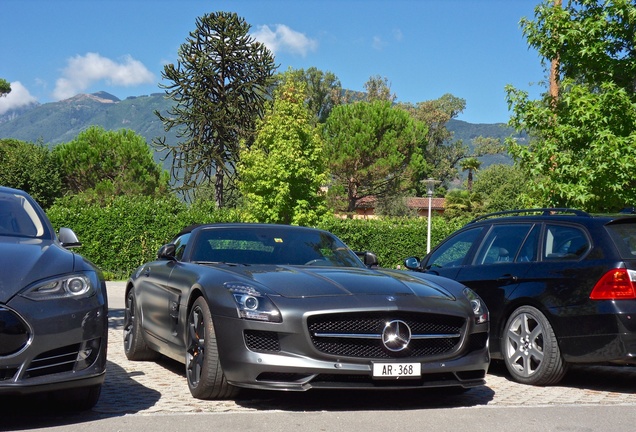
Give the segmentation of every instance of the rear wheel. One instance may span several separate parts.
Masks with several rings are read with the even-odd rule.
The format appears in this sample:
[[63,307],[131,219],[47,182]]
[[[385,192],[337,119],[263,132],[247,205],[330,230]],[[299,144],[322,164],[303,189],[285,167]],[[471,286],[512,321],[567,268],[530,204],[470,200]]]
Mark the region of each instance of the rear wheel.
[[123,336],[124,350],[127,358],[134,361],[153,360],[158,358],[159,354],[148,347],[144,340],[139,319],[139,316],[134,294],[133,289],[130,289],[126,296],[124,324]]
[[199,297],[194,303],[188,319],[187,339],[187,346],[185,356],[185,362],[186,374],[189,388],[193,396],[200,399],[225,399],[234,397],[238,392],[238,388],[228,384],[220,364],[215,333],[209,306],[203,297]]
[[505,334],[503,343],[504,347],[504,362],[509,372],[514,380],[521,383],[535,385],[548,385],[555,384],[561,380],[567,371],[567,365],[562,358],[556,337],[551,325],[545,316],[536,308],[529,306],[522,306],[514,311],[507,321]]

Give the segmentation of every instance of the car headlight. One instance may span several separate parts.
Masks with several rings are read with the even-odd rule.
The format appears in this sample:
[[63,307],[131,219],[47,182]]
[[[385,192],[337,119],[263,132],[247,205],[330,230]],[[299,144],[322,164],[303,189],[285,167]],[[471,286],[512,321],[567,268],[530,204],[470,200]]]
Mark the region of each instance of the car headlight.
[[280,323],[282,319],[280,312],[273,303],[266,295],[261,293],[253,287],[245,284],[237,283],[224,283],[225,287],[231,292],[236,303],[238,313],[240,318],[246,319]]
[[479,324],[484,323],[489,321],[489,313],[487,308],[482,299],[471,289],[466,287],[463,291],[463,293],[470,303],[473,310],[474,315],[475,319],[475,323]]
[[96,290],[95,282],[86,274],[71,274],[44,280],[36,283],[20,295],[35,301],[67,298],[85,298],[95,294]]

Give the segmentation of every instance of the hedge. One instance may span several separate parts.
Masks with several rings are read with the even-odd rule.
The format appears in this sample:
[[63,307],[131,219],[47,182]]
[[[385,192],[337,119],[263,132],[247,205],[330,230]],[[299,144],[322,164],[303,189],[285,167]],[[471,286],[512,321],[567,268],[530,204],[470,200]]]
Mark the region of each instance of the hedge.
[[[46,211],[56,229],[67,227],[73,229],[83,245],[76,250],[100,268],[108,279],[125,279],[140,265],[155,258],[157,250],[184,227],[194,223],[239,222],[246,220],[245,215],[235,210],[216,211],[213,202],[203,202],[187,205],[174,198],[159,199],[147,197],[119,197],[106,204],[88,204],[81,200],[71,198],[59,201]],[[354,250],[368,250],[376,253],[381,266],[395,268],[408,256],[422,256],[426,253],[427,219],[394,218],[359,220],[332,217],[323,221],[318,227],[333,232]],[[433,246],[462,225],[461,221],[451,222],[441,217],[432,217],[431,242]]]

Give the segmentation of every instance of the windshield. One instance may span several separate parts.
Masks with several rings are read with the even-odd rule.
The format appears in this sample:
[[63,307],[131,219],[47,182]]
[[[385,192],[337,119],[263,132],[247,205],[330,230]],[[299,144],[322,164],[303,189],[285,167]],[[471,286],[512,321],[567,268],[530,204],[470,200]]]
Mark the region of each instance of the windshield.
[[293,227],[259,227],[216,227],[203,230],[194,239],[191,261],[202,262],[246,264],[295,265],[337,266],[338,267],[364,267],[361,261],[347,246],[334,236],[323,231]]
[[44,235],[45,231],[45,227],[36,210],[30,201],[24,196],[12,193],[0,192],[0,235],[27,237],[40,237]]

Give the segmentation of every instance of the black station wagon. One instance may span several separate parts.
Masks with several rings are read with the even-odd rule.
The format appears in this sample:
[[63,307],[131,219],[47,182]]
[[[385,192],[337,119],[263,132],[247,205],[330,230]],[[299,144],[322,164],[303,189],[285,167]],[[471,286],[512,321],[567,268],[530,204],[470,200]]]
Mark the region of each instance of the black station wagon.
[[443,241],[422,260],[412,257],[405,260],[405,266],[411,270],[430,273],[454,279],[473,289],[486,302],[491,314],[491,328],[490,349],[493,359],[502,359],[514,380],[525,384],[544,385],[554,384],[562,379],[571,363],[607,363],[636,364],[636,215],[594,216],[579,210],[550,208],[522,210],[495,213],[475,219]]

